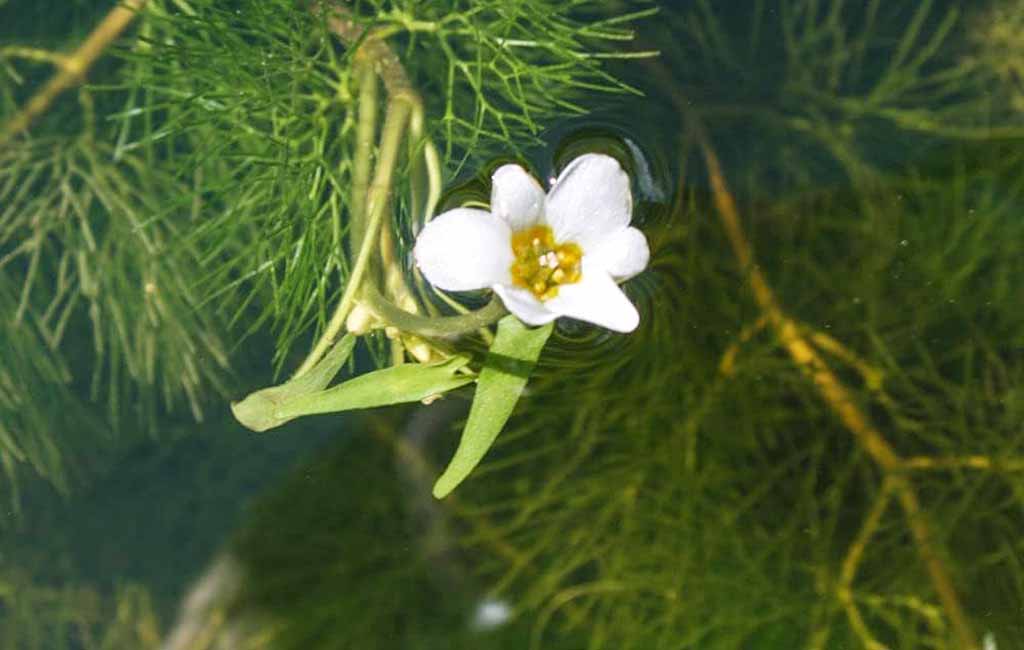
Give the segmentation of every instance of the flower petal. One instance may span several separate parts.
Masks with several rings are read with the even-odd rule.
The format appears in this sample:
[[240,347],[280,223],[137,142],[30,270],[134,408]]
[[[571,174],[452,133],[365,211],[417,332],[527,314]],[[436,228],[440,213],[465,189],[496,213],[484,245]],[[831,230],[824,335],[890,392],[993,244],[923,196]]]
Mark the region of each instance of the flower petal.
[[635,330],[639,323],[639,315],[635,307],[610,276],[604,270],[584,267],[582,279],[578,283],[561,285],[558,294],[544,303],[544,307],[560,315],[596,324],[614,331],[626,333]]
[[539,221],[544,210],[545,194],[542,188],[535,178],[518,165],[506,164],[497,169],[492,176],[491,209],[492,213],[505,221],[513,231],[521,230],[534,225]]
[[511,233],[507,224],[486,211],[467,208],[457,208],[444,213],[427,223],[418,236],[413,252],[417,265],[431,284],[443,290],[458,291],[480,289],[499,283],[511,283],[510,270],[513,259],[510,241]]
[[589,247],[614,232],[629,225],[632,208],[632,200],[629,178],[616,159],[603,154],[588,153],[576,158],[562,171],[548,195],[545,209],[547,221],[559,242],[577,242],[587,253]]
[[601,240],[586,251],[586,255],[590,265],[605,270],[617,282],[622,282],[638,274],[646,268],[650,258],[650,252],[647,240],[641,231],[632,227],[627,227],[619,230]]
[[506,308],[521,320],[530,325],[543,325],[556,319],[560,315],[547,308],[547,304],[540,301],[527,289],[512,286],[496,284],[492,288],[501,298]]

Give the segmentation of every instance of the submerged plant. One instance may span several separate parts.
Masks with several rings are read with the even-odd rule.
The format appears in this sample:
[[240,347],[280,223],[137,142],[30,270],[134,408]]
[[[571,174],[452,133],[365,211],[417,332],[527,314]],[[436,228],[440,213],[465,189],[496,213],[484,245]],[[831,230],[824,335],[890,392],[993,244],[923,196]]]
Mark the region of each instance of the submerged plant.
[[[632,48],[624,23],[651,13],[647,3],[554,3],[543,0],[323,3],[150,0],[104,84],[85,87],[72,123],[41,115],[41,132],[72,131],[72,138],[10,136],[0,231],[0,303],[16,314],[0,380],[5,470],[29,461],[52,478],[82,442],[53,434],[55,416],[28,393],[72,401],[81,368],[104,367],[128,393],[100,380],[95,394],[114,406],[156,384],[168,399],[137,410],[155,422],[194,386],[224,386],[226,358],[291,373],[233,404],[235,417],[255,431],[307,432],[304,415],[395,406],[337,420],[348,432],[256,503],[224,554],[238,573],[205,609],[187,607],[174,634],[189,647],[491,647],[738,650],[742,648],[1008,650],[1024,639],[1023,459],[1024,302],[1022,122],[1011,45],[1020,0],[981,3],[782,0],[737,8],[704,0],[669,6],[643,32],[663,55],[591,47],[602,40]],[[19,68],[7,66],[2,97],[14,112]],[[601,112],[586,128],[558,121],[583,107]],[[83,360],[66,337],[104,337]],[[597,276],[603,297],[571,298]],[[67,409],[77,420],[96,416],[88,400]],[[536,180],[551,169],[556,183],[547,195]],[[572,187],[588,167],[603,180]],[[109,271],[100,284],[87,282],[97,263]]]
[[[336,34],[355,49],[361,84],[355,129],[358,133],[347,222],[349,256],[344,291],[314,347],[287,383],[255,392],[231,407],[241,424],[262,432],[302,416],[434,399],[474,381],[477,395],[460,445],[449,468],[434,487],[435,496],[447,496],[481,459],[510,416],[551,331],[550,322],[560,315],[571,316],[626,332],[635,329],[640,316],[614,283],[643,271],[649,255],[643,234],[629,226],[632,204],[629,179],[615,159],[598,153],[581,156],[566,167],[546,201],[538,185],[520,167],[506,166],[495,172],[491,214],[469,208],[451,210],[430,221],[441,191],[438,151],[424,131],[424,106],[398,60],[377,35],[366,33],[347,11],[326,17]],[[410,199],[413,221],[425,223],[414,248],[418,266],[436,288],[460,291],[492,287],[501,300],[469,313],[449,298],[448,304],[465,313],[453,317],[422,313],[428,304],[401,264],[387,213],[403,138],[411,137],[412,166],[420,166],[426,180],[424,204]],[[352,352],[356,338],[374,329],[384,329],[391,340],[391,367],[362,375],[332,387],[327,387]],[[476,330],[492,343],[479,374],[471,365],[471,357],[457,354],[451,341]],[[369,146],[376,129],[376,77],[383,79],[388,98],[372,175]],[[494,336],[486,329],[505,313],[502,304],[516,315],[503,320]],[[534,331],[516,324],[514,317],[533,325],[549,325]],[[405,364],[407,354],[417,363]]]
[[[649,11],[577,24],[571,16],[581,10],[538,0],[507,7],[500,1],[457,5],[371,3],[353,8],[329,3],[249,2],[231,9],[210,1],[156,0],[116,6],[71,59],[24,47],[3,50],[7,61],[53,62],[62,72],[21,110],[13,111],[21,75],[9,64],[3,81],[13,112],[4,125],[3,230],[0,234],[0,296],[9,295],[15,319],[6,324],[8,340],[24,339],[4,365],[48,385],[67,403],[76,401],[66,358],[81,334],[94,338],[92,398],[108,398],[110,421],[121,423],[129,410],[150,426],[184,394],[198,419],[205,407],[202,393],[225,394],[229,337],[239,341],[269,325],[276,334],[276,364],[280,369],[298,344],[317,339],[287,384],[242,403],[241,419],[259,429],[297,417],[252,410],[301,393],[324,390],[354,347],[345,330],[364,336],[379,365],[399,366],[407,357],[417,362],[366,381],[396,380],[391,402],[426,398],[472,380],[471,358],[457,355],[448,339],[485,328],[504,313],[499,302],[475,313],[441,317],[422,287],[407,274],[404,239],[432,216],[441,197],[443,171],[483,160],[487,148],[515,151],[539,133],[544,115],[585,110],[572,100],[583,89],[635,93],[601,68],[603,54],[590,46],[630,36],[620,25]],[[61,417],[19,391],[29,383],[3,374],[0,397],[3,466],[12,487],[20,462],[59,485],[66,485],[68,446],[43,433],[61,428]],[[112,83],[81,87],[82,133],[55,139],[21,137],[34,120],[47,118],[46,109],[137,16],[141,23]],[[414,83],[425,83],[432,91],[425,102]],[[150,397],[156,388],[164,394],[160,404]],[[58,276],[56,288],[41,279]]]

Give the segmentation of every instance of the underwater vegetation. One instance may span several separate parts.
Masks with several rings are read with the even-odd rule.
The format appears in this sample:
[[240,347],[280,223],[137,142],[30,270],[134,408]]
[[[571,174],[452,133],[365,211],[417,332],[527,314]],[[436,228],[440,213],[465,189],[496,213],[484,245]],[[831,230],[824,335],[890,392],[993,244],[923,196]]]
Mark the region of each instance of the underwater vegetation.
[[[1024,647],[1024,36],[1024,2],[753,0],[745,3],[535,0],[304,2],[288,0],[138,0],[114,7],[54,2],[47,30],[11,1],[0,7],[0,282],[0,453],[4,510],[0,557],[0,639],[11,648],[448,648],[1008,650]],[[541,183],[595,152],[625,172],[632,186],[631,223],[650,246],[647,268],[621,286],[640,319],[629,334],[562,317],[542,330],[525,327],[486,291],[446,294],[416,270],[416,239],[433,216],[467,208],[494,211],[492,175],[515,164]],[[162,582],[67,549],[60,521],[128,473],[153,487],[108,497],[132,503],[119,513],[163,509],[195,517],[174,480],[188,481],[194,494],[237,498],[242,512],[219,552]],[[537,255],[521,255],[541,301],[575,283],[576,249],[542,235]],[[182,457],[192,472],[139,474],[139,447],[173,450],[193,438],[231,440]],[[146,556],[117,542],[139,527],[165,525],[139,514],[115,518],[90,545]],[[257,461],[270,454],[266,436],[297,441],[280,479]],[[458,481],[435,487],[455,453]],[[537,261],[562,252],[557,269]]]

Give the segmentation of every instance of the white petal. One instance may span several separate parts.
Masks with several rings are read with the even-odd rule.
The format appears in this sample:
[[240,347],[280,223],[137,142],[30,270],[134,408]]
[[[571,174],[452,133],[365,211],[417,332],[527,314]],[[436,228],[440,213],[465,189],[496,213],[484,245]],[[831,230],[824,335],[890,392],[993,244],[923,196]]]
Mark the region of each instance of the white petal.
[[606,155],[589,153],[576,158],[562,171],[548,195],[545,208],[546,218],[559,242],[577,242],[587,253],[589,246],[629,224],[631,218],[632,202],[629,177],[614,158]]
[[624,333],[633,331],[639,325],[639,315],[635,307],[610,276],[605,271],[584,267],[582,279],[577,283],[561,285],[557,295],[544,303],[545,307],[558,314],[593,323],[611,330]]
[[627,227],[619,230],[601,240],[586,251],[587,262],[594,267],[603,269],[617,282],[622,282],[638,274],[646,268],[650,258],[650,253],[647,240],[641,231],[632,227]]
[[491,212],[505,221],[515,231],[530,227],[539,222],[544,209],[545,194],[538,181],[517,164],[507,164],[497,169],[492,176]]
[[492,288],[501,298],[506,308],[521,320],[530,325],[543,325],[556,319],[559,314],[548,309],[547,304],[536,298],[529,290],[513,286],[496,284]]
[[459,291],[485,288],[494,284],[511,282],[510,269],[513,259],[510,240],[511,234],[508,224],[486,211],[467,208],[457,208],[444,213],[427,223],[417,238],[413,253],[417,265],[431,284],[443,290]]

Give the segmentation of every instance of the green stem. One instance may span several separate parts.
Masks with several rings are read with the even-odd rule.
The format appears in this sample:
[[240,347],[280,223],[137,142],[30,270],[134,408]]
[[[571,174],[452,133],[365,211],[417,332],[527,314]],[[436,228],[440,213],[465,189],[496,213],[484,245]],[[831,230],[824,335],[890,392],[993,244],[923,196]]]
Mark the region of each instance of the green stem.
[[425,119],[423,106],[420,104],[415,107],[410,120],[410,143],[414,149],[422,145],[422,158],[415,156],[416,164],[414,168],[421,173],[425,173],[427,189],[426,199],[422,206],[418,200],[413,201],[414,210],[413,215],[420,220],[414,223],[417,230],[432,218],[435,209],[440,199],[443,183],[442,179],[440,158],[436,148],[430,138],[425,135],[424,124]]
[[46,112],[58,96],[68,89],[81,84],[86,74],[107,49],[124,31],[144,9],[147,0],[126,0],[112,8],[74,53],[61,59],[60,69],[14,115],[0,126],[0,147],[5,147],[7,143],[29,127],[34,120]]
[[427,182],[425,168],[425,161],[418,150],[421,145],[423,128],[424,110],[420,104],[414,109],[410,118],[409,131],[409,193],[411,220],[415,231],[421,218],[423,207],[423,192],[426,188]]
[[292,378],[300,377],[314,367],[332,346],[343,328],[347,317],[355,303],[356,294],[360,289],[376,244],[392,184],[399,149],[414,98],[408,95],[401,94],[391,98],[386,113],[381,139],[380,150],[375,176],[367,195],[367,224],[358,255],[343,295],[326,329],[310,353]]
[[[359,96],[355,159],[352,174],[352,191],[349,242],[362,242],[365,233],[366,217],[365,210],[377,121],[378,103],[378,83],[372,63],[365,62],[360,65],[359,78],[360,92]],[[351,249],[350,256],[356,256],[356,251]]]
[[361,296],[362,304],[376,317],[389,326],[393,326],[405,333],[417,335],[426,338],[452,338],[476,331],[495,323],[508,313],[500,300],[496,297],[484,307],[458,316],[430,317],[412,313],[401,309],[386,299],[374,288],[368,285],[363,291]]
[[358,46],[357,55],[372,63],[390,95],[415,94],[411,83],[399,58],[388,46],[382,38],[372,33],[366,34],[365,28],[354,20],[350,10],[344,7],[335,5],[326,5],[318,2],[313,5],[314,10],[325,9],[328,27],[342,42],[351,47]]
[[443,182],[442,177],[440,157],[437,149],[429,137],[424,144],[424,154],[429,185],[429,190],[426,203],[424,218],[424,223],[432,219],[437,206],[440,200]]

